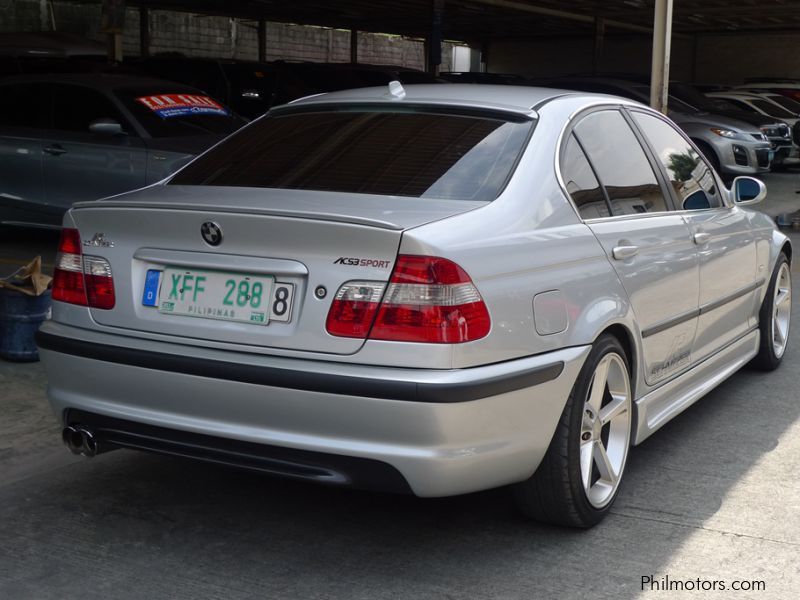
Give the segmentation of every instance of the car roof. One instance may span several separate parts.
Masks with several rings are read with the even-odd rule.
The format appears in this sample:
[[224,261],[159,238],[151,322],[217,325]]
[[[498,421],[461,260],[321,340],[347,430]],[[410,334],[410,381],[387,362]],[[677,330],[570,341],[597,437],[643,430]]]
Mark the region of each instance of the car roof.
[[403,97],[392,96],[388,86],[371,87],[332,92],[310,96],[293,101],[289,106],[301,106],[315,104],[360,103],[404,103],[431,104],[503,110],[535,116],[534,110],[537,105],[561,96],[603,96],[599,94],[592,94],[560,89],[538,87],[478,84],[414,84],[402,86]]
[[38,74],[19,75],[4,77],[0,80],[1,84],[20,83],[70,83],[83,85],[97,89],[108,90],[133,86],[157,86],[162,88],[166,85],[177,88],[194,89],[184,84],[151,77],[147,77],[125,74],[93,73],[45,73]]
[[758,94],[755,94],[747,92],[737,91],[722,91],[718,92],[710,92],[705,95],[710,97],[721,98],[750,99],[758,99],[762,97]]

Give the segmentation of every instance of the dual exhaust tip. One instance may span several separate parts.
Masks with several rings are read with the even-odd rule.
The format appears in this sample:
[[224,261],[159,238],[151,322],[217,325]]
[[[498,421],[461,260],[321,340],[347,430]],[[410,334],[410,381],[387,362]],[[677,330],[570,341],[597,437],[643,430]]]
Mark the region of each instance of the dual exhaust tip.
[[94,457],[98,452],[98,443],[91,431],[83,426],[77,425],[69,425],[62,430],[62,440],[65,445],[73,454],[88,457]]

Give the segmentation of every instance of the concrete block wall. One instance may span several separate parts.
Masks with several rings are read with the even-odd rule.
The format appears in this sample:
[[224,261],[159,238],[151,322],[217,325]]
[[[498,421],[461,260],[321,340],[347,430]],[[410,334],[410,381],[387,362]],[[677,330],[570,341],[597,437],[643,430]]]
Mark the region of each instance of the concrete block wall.
[[[230,58],[254,60],[258,58],[257,22],[250,20],[157,10],[151,10],[149,14],[151,54],[178,52],[190,56]],[[51,3],[44,3],[39,0],[0,0],[0,13],[9,16],[0,20],[0,31],[31,31],[50,30],[54,21],[57,30],[73,33],[101,41],[104,37],[99,31],[101,5],[55,0]],[[267,22],[266,60],[305,60],[321,62],[350,62],[350,31],[308,26]],[[421,41],[390,35],[363,32],[359,34],[358,48],[359,62],[378,64],[391,64],[420,69],[424,69],[424,47]],[[139,56],[139,11],[135,8],[127,8],[123,39],[123,53],[127,56]],[[443,44],[441,70],[449,70],[452,55],[451,44]]]
[[0,31],[35,31],[47,26],[42,24],[41,4],[40,0],[0,0],[0,15],[4,15],[0,20]]

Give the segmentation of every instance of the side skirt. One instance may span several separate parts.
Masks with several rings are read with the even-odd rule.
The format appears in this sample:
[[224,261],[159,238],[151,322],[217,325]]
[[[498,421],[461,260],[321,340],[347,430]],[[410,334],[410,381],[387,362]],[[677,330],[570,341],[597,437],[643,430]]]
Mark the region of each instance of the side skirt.
[[636,427],[634,434],[634,445],[638,445],[674,417],[682,412],[703,396],[714,389],[748,362],[758,353],[759,335],[758,329],[754,328],[742,337],[735,341],[676,379],[670,381],[659,388],[650,392],[636,401],[637,412]]

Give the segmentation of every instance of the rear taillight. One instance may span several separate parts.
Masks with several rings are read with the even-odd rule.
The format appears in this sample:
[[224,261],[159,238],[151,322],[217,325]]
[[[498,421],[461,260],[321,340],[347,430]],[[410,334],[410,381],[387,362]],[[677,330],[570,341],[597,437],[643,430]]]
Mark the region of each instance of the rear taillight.
[[82,255],[80,235],[77,229],[63,228],[61,234],[53,279],[52,296],[53,300],[94,308],[111,309],[115,304],[115,295],[111,267],[106,259],[99,257]]
[[329,333],[336,336],[345,337],[366,338],[378,309],[386,284],[381,282],[353,281],[345,284],[340,288],[335,296],[327,317],[326,328]]
[[468,274],[456,264],[446,259],[436,257],[399,255],[388,286],[378,282],[350,282],[340,288],[331,307],[327,322],[327,331],[333,335],[381,340],[432,343],[462,343],[482,338],[488,334],[491,324],[487,308]]

